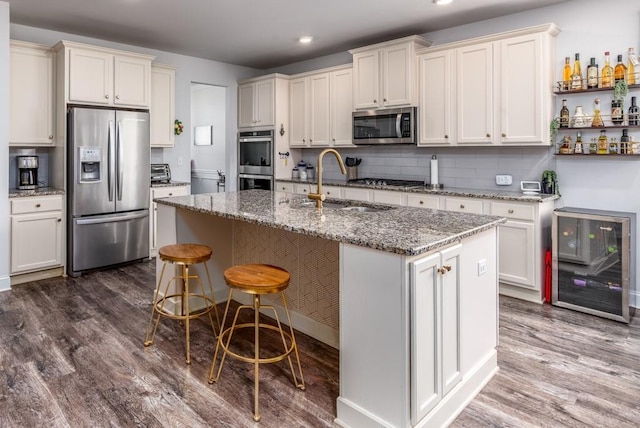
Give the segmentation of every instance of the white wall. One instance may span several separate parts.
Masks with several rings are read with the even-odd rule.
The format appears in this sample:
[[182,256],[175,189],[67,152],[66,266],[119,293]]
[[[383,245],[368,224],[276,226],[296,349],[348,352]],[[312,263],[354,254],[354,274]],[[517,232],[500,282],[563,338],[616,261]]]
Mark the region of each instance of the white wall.
[[[10,9],[8,3],[0,1],[0,165],[9,165],[8,150],[9,101],[9,35]],[[9,218],[8,184],[9,174],[6,172],[0,175],[0,218],[6,219],[0,222],[0,291],[10,289],[9,268],[9,262],[10,258],[9,253],[10,249]],[[1,167],[0,171],[8,171]]]

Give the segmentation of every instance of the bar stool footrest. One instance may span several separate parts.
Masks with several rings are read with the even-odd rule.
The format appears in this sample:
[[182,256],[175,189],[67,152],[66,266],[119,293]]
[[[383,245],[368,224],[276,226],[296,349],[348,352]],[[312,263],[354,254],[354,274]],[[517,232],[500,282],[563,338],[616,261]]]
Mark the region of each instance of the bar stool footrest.
[[[259,358],[257,361],[260,364],[275,363],[283,360],[289,356],[293,352],[295,344],[291,336],[288,332],[281,330],[277,327],[269,324],[259,323],[259,328],[263,328],[275,331],[284,335],[288,340],[290,344],[285,352],[269,358]],[[255,363],[256,359],[244,356],[236,353],[230,350],[224,341],[225,336],[234,331],[247,328],[254,328],[256,323],[241,323],[243,324],[238,324],[234,327],[229,327],[222,332],[219,337],[219,343],[225,353],[235,358],[245,362]]]

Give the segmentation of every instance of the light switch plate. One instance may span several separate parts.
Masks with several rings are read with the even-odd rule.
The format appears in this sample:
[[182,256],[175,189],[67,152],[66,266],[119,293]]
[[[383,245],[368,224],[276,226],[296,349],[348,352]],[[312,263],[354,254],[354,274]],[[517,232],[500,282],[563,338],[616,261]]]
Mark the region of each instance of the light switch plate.
[[511,185],[513,181],[511,175],[496,175],[496,185]]

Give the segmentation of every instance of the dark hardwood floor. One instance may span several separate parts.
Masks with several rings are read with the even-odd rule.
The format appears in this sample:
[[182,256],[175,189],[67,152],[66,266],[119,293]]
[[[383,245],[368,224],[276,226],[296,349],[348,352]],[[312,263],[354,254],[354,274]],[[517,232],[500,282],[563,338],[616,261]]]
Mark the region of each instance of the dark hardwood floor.
[[[177,321],[162,320],[154,345],[145,349],[143,343],[154,285],[154,261],[88,274],[80,278],[57,278],[19,285],[0,295],[0,427],[182,427],[332,427],[338,386],[338,351],[301,334],[297,334],[307,389],[303,392],[293,387],[286,362],[261,367],[261,423],[252,422],[253,373],[251,365],[228,358],[219,383],[209,386],[207,378],[215,343],[204,320],[192,323],[192,365],[184,364],[184,329]],[[640,427],[640,322],[635,318],[630,326],[563,309],[501,298],[499,362],[501,370],[453,423],[453,427]],[[240,346],[250,349],[249,339]]]

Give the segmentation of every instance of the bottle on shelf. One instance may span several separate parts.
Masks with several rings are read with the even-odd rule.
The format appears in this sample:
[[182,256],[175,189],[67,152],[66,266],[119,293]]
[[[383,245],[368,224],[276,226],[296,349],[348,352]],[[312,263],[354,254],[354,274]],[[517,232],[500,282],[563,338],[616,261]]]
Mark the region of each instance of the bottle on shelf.
[[627,75],[627,68],[622,61],[622,55],[618,55],[617,58],[617,63],[614,69],[614,74],[615,82],[622,81],[626,79]]
[[571,90],[572,71],[570,63],[570,57],[565,57],[565,64],[563,70],[563,77],[561,85],[563,90]]
[[606,88],[613,88],[613,72],[614,72],[613,68],[610,64],[610,54],[607,50],[605,53],[605,64],[602,70],[601,75],[601,87]]
[[609,143],[609,154],[618,154],[618,143],[616,142],[616,138],[612,138],[610,142]]
[[636,102],[636,97],[632,95],[631,100],[631,105],[628,111],[628,124],[631,126],[635,126],[640,125],[640,109],[637,105]]
[[597,154],[601,155],[606,154],[608,154],[609,150],[609,146],[608,141],[606,134],[606,129],[605,131],[604,129],[600,131],[600,136],[598,137],[597,146]]
[[572,127],[579,128],[588,126],[588,119],[587,115],[583,112],[582,106],[576,106],[576,109],[574,114],[573,119]]
[[598,88],[598,73],[599,69],[596,63],[596,58],[590,58],[590,63],[587,69],[587,88]]
[[636,84],[639,80],[635,70],[638,64],[638,60],[636,56],[635,51],[632,46],[628,51],[627,82],[630,86]]
[[567,106],[567,100],[563,98],[562,103],[562,108],[560,112],[560,118],[559,127],[562,128],[569,128],[570,116],[569,110]]
[[624,120],[624,114],[623,109],[622,100],[617,100],[613,99],[611,103],[611,119],[614,125],[621,125]]
[[583,89],[583,79],[580,60],[579,53],[575,53],[575,58],[571,81],[572,83],[571,90],[578,90]]
[[567,135],[566,134],[563,138],[562,143],[559,149],[559,153],[562,154],[571,154],[573,153],[571,136]]
[[597,154],[597,138],[593,137],[590,141],[588,153],[586,149],[585,151],[585,154]]
[[577,154],[582,154],[583,152],[583,147],[581,131],[577,131],[576,141],[574,147],[574,153]]
[[601,115],[600,104],[600,99],[596,98],[594,102],[594,114],[593,119],[591,125],[593,127],[604,127],[604,123]]
[[622,135],[620,139],[620,154],[633,154],[630,144],[630,139],[628,133],[628,128],[627,130],[626,128],[622,130]]

